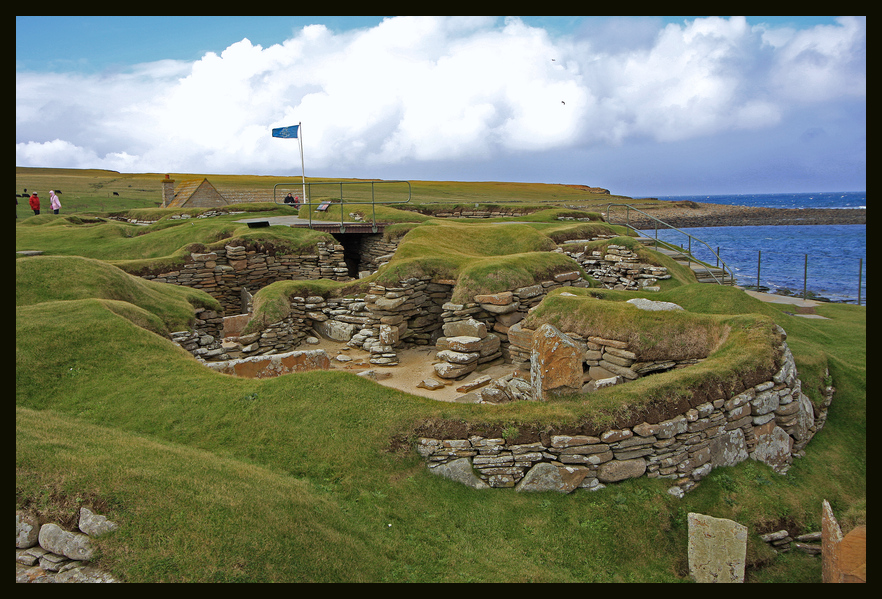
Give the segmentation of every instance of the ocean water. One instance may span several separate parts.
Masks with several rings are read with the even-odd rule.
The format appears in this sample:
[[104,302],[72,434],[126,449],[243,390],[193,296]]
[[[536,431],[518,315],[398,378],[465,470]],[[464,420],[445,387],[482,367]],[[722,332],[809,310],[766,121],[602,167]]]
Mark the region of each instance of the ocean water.
[[[867,304],[866,225],[770,225],[766,226],[744,226],[685,228],[681,230],[706,243],[732,269],[739,286],[756,288],[758,270],[760,291],[802,296],[804,288],[810,298],[814,296],[836,302]],[[819,193],[751,194],[696,196],[661,196],[663,200],[690,200],[698,202],[776,208],[866,208],[866,192],[825,192]],[[658,230],[659,239],[689,248],[689,239],[683,234],[670,230]],[[695,257],[711,264],[716,264],[716,257],[702,244],[692,241],[691,250]],[[656,231],[643,231],[644,236],[653,237]]]
[[810,208],[836,209],[841,208],[866,208],[866,191],[858,192],[829,192],[807,193],[759,194],[707,195],[673,196],[658,196],[662,200],[689,200],[697,202],[756,207],[785,208],[791,209]]

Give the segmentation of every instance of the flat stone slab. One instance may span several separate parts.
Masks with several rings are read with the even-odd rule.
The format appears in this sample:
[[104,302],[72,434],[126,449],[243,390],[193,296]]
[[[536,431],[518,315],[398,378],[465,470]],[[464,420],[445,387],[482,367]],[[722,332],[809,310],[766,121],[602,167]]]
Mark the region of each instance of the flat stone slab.
[[675,303],[651,300],[644,298],[635,298],[626,301],[639,309],[649,311],[679,311],[684,309]]
[[690,575],[699,583],[739,583],[744,581],[744,575],[747,541],[747,527],[727,519],[718,518],[696,513],[688,513],[688,558]]
[[297,351],[266,356],[258,356],[221,362],[207,363],[206,366],[222,373],[244,378],[267,378],[295,372],[303,372],[315,370],[330,370],[330,360],[323,349],[315,350]]

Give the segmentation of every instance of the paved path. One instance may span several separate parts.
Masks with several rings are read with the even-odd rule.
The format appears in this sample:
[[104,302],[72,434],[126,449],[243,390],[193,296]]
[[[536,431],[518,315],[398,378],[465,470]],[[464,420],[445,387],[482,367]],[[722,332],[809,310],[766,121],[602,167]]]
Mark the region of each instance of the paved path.
[[[813,308],[822,304],[823,302],[812,300],[803,300],[803,298],[764,293],[751,290],[743,290],[749,295],[767,303],[786,304],[802,308]],[[793,314],[805,318],[822,319],[828,318],[815,314]]]

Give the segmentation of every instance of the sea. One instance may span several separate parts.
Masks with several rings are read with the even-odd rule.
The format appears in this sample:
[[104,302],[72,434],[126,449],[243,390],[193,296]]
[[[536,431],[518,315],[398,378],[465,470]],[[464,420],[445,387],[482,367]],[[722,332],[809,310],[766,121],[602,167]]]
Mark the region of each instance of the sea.
[[[765,226],[733,226],[684,228],[680,230],[706,243],[732,271],[739,286],[762,291],[834,302],[867,305],[866,225],[769,225]],[[792,209],[818,208],[831,209],[866,208],[866,191],[848,192],[666,196],[657,196],[661,200],[679,201],[688,200],[704,203]],[[692,242],[684,235],[672,230],[658,230],[659,239],[691,249],[693,256],[705,262],[716,265],[718,259],[701,243]],[[641,232],[650,238],[655,235],[655,230]]]

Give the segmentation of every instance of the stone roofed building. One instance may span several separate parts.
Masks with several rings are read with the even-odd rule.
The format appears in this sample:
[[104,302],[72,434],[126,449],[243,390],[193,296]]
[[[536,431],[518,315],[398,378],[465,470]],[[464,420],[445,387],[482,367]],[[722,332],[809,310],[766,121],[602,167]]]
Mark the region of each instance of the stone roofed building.
[[174,185],[175,181],[167,177],[162,182],[162,194],[163,200],[161,207],[199,208],[224,206],[229,203],[219,191],[205,178],[201,180],[190,180],[182,182],[176,189]]
[[166,176],[162,181],[162,202],[161,207],[177,207],[200,208],[224,206],[231,204],[251,202],[273,202],[273,190],[254,189],[250,190],[239,190],[229,189],[219,190],[205,178],[183,181],[175,188],[175,181]]

